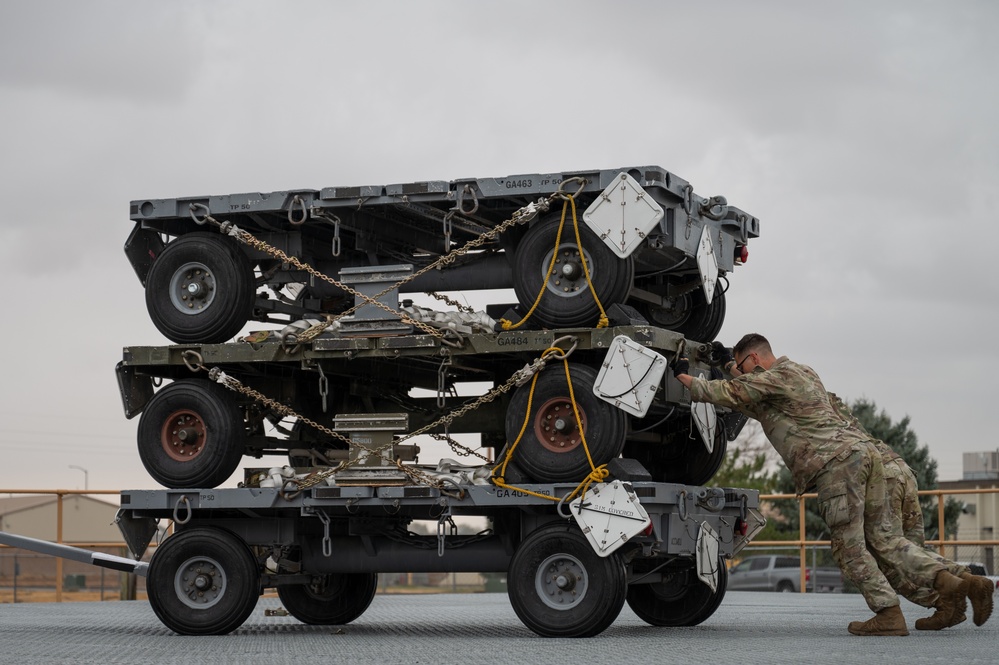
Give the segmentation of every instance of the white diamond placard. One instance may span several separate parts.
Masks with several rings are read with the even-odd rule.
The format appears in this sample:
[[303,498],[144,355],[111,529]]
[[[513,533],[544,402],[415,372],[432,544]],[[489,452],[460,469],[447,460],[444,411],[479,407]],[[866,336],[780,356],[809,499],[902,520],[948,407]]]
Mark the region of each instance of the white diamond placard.
[[594,383],[593,393],[599,398],[634,416],[644,417],[653,401],[668,364],[664,356],[622,335],[614,337]]
[[630,485],[618,479],[608,483],[595,484],[583,495],[569,503],[570,512],[598,556],[605,557],[612,553],[634,536],[643,531],[651,524],[651,520]]
[[586,210],[583,215],[584,223],[603,240],[605,244],[621,258],[629,257],[638,247],[649,232],[657,226],[664,216],[663,208],[646,192],[636,180],[622,171]]

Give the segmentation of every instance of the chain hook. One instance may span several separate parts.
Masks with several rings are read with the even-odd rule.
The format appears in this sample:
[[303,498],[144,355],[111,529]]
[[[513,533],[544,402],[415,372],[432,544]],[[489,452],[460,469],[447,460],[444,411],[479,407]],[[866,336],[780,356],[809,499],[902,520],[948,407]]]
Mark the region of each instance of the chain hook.
[[[565,200],[571,198],[575,199],[580,195],[587,185],[587,180],[579,175],[564,179],[560,182],[556,191],[557,196]],[[578,188],[574,193],[570,194],[565,190],[566,183],[575,182],[579,184]]]
[[[183,525],[188,523],[191,519],[193,515],[193,510],[191,506],[190,501],[186,495],[181,495],[175,504],[173,511],[172,518],[175,524]],[[186,508],[186,517],[182,519],[180,516],[180,509],[182,505]]]
[[693,205],[693,191],[692,187],[689,183],[683,186],[682,193],[681,209],[688,215],[690,215]]
[[[550,348],[555,350],[554,354],[558,359],[563,360],[567,359],[576,349],[580,338],[572,335],[567,335],[556,339],[551,343]],[[566,350],[558,346],[561,342],[571,342],[570,347]]]
[[[293,226],[301,226],[309,218],[309,213],[304,200],[300,195],[296,194],[293,198],[289,206],[288,213],[288,221]],[[301,218],[296,218],[295,214],[296,206],[301,210]]]
[[289,332],[281,336],[280,341],[281,346],[284,353],[290,356],[296,355],[301,347],[301,341],[300,343],[297,333]]
[[[473,215],[477,212],[479,205],[476,192],[469,184],[465,184],[461,191],[459,193],[455,209],[463,215]],[[465,210],[463,205],[464,201],[464,197],[466,194],[470,195],[472,202],[472,206],[470,210]]]
[[302,493],[302,488],[300,488],[297,479],[293,478],[287,478],[282,483],[282,485],[278,493],[281,498],[285,500],[292,500]]
[[329,558],[332,554],[332,545],[330,537],[330,518],[322,509],[317,509],[315,513],[322,523],[323,527],[322,552],[324,557]]
[[334,232],[331,251],[333,257],[339,257],[341,252],[340,221],[339,217],[334,217]]
[[450,535],[457,535],[457,526],[453,520],[450,503],[444,500],[443,505],[443,509],[438,518],[437,529],[438,551],[438,556],[443,557],[445,549],[445,541],[448,534],[446,526],[450,528]]
[[190,349],[182,352],[181,357],[186,367],[193,372],[197,372],[205,369],[202,355],[198,352]]
[[316,365],[320,375],[319,382],[319,391],[322,402],[322,409],[323,413],[328,413],[328,404],[327,402],[329,387],[328,377],[325,375],[321,363]]
[[[211,217],[210,209],[207,205],[199,203],[192,202],[189,207],[191,219],[198,225],[204,225]],[[199,217],[197,213],[203,210],[204,212],[204,217]]]
[[438,369],[437,407],[442,408],[446,405],[447,379],[447,368],[451,366],[453,361],[451,354],[446,353]]
[[453,223],[452,221],[455,213],[454,210],[449,210],[444,216],[442,221],[444,238],[444,253],[446,254],[450,252],[451,240],[451,235],[453,227]]

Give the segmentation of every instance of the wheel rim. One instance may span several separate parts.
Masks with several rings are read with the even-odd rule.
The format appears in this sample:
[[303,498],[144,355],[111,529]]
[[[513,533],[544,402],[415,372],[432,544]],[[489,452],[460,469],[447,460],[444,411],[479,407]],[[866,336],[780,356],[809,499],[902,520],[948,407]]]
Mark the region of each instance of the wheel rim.
[[215,297],[216,289],[216,280],[214,274],[205,264],[198,262],[189,262],[181,266],[175,271],[170,280],[169,289],[170,301],[177,311],[187,315],[197,315],[211,305]]
[[649,585],[652,595],[657,599],[664,602],[671,602],[679,600],[687,595],[689,582],[687,574],[682,573],[674,573],[667,576],[660,582]]
[[678,297],[670,300],[670,304],[666,306],[649,305],[648,309],[648,313],[653,323],[667,328],[676,327],[686,322],[690,315],[692,304],[688,295],[682,295]]
[[544,448],[557,453],[567,453],[577,448],[581,443],[581,432],[585,433],[587,424],[586,415],[581,408],[577,407],[579,414],[579,421],[576,420],[571,400],[565,397],[555,397],[545,402],[539,409],[534,421],[535,436]]
[[[565,298],[572,298],[589,292],[587,285],[586,276],[581,259],[585,258],[591,280],[595,278],[594,267],[595,263],[589,251],[583,249],[582,256],[578,246],[573,243],[563,243],[559,245],[558,252],[552,272],[546,284],[546,288],[557,296]],[[541,273],[542,277],[548,274],[548,269],[551,263],[554,250],[550,250],[546,254],[541,266]]]
[[585,597],[589,582],[585,566],[576,557],[561,553],[550,556],[544,560],[538,568],[535,578],[535,589],[542,602],[549,607],[558,610],[570,610],[580,603]]
[[227,579],[223,568],[212,558],[201,556],[188,559],[178,568],[174,578],[174,588],[178,599],[186,606],[193,609],[204,609],[209,608],[221,601],[226,592]]
[[161,429],[161,445],[167,456],[176,461],[185,462],[196,458],[204,449],[207,431],[204,421],[199,414],[191,410],[184,409],[173,412],[165,421]]
[[342,594],[345,586],[343,579],[329,575],[325,575],[318,579],[315,579],[308,584],[304,585],[303,589],[308,597],[318,600],[329,600]]

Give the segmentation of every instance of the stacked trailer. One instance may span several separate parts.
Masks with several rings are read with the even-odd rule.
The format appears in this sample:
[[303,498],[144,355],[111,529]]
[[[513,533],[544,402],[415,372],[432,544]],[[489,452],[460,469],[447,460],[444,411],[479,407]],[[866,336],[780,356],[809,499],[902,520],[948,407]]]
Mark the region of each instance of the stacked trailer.
[[[138,453],[151,476],[168,489],[122,492],[119,526],[137,560],[146,551],[161,519],[171,519],[176,531],[157,546],[148,565],[113,557],[91,562],[147,575],[150,602],[161,621],[181,634],[223,634],[244,623],[263,588],[275,588],[289,613],[309,624],[343,624],[360,616],[374,597],[379,572],[507,572],[510,601],[523,623],[542,636],[594,636],[614,621],[625,602],[648,623],[659,626],[694,626],[713,614],[726,592],[726,564],[763,526],[756,491],[706,487],[745,418],[691,399],[666,368],[680,353],[691,357],[693,374],[718,377],[720,356],[711,342],[724,319],[726,275],[747,258],[747,242],[758,235],[758,221],[719,197],[698,197],[687,182],[656,166],[621,169],[160,200],[132,201],[133,229],[124,249],[144,287],[150,318],[173,346],[127,347],[117,371],[126,417],[138,417]],[[516,300],[473,313],[439,292],[512,289]],[[421,434],[445,442],[462,461],[419,464]],[[281,461],[246,471],[238,488],[219,488],[246,456]],[[459,309],[434,313],[402,298],[422,290]],[[0,541],[81,559],[88,555],[0,533]],[[282,324],[226,343],[250,321]],[[484,529],[461,535],[455,518],[478,518]],[[454,438],[469,434],[479,437],[470,447]],[[420,535],[425,521],[437,535]]]
[[[171,518],[178,531],[158,548],[149,568],[148,594],[159,618],[174,630],[184,634],[223,633],[237,628],[251,612],[262,589],[275,586],[287,611],[306,623],[340,624],[357,618],[373,599],[378,572],[506,572],[511,603],[526,626],[545,637],[597,635],[613,621],[625,602],[648,623],[663,626],[695,625],[712,615],[724,597],[726,564],[763,525],[756,491],[700,487],[714,473],[743,418],[696,404],[665,368],[681,350],[692,358],[694,374],[710,375],[717,363],[714,346],[689,343],[679,333],[642,325],[611,328],[467,334],[453,347],[432,336],[324,337],[291,347],[277,337],[232,344],[126,348],[118,372],[126,414],[140,414],[139,453],[153,477],[174,489],[122,493],[123,524],[150,535],[149,520]],[[485,463],[421,465],[411,434],[442,431],[460,456],[486,452]],[[206,489],[235,470],[242,455],[287,457],[288,466],[245,470],[241,489]],[[456,535],[454,517],[485,517],[489,526],[476,534]],[[454,389],[466,383],[493,386],[481,395],[457,398]],[[480,434],[478,451],[460,445],[449,435]],[[413,523],[436,522],[436,536],[419,535]],[[134,551],[143,552],[149,542],[130,534]],[[650,426],[670,422],[672,437]],[[422,387],[428,397],[411,396]]]
[[[339,414],[406,414],[396,455],[409,462],[415,458],[411,432],[430,433],[454,443],[450,435],[479,434],[486,453],[480,461],[504,460],[510,444],[521,439],[504,475],[509,481],[565,482],[584,479],[592,469],[622,455],[640,462],[656,481],[700,485],[708,482],[722,464],[728,443],[738,435],[746,417],[708,404],[691,404],[688,391],[666,371],[668,360],[685,348],[696,376],[717,376],[719,359],[712,345],[689,343],[678,333],[645,325],[563,330],[467,334],[458,347],[426,334],[382,337],[320,337],[307,345],[288,346],[277,338],[232,344],[127,347],[117,369],[126,416],[139,416],[138,452],[147,470],[162,485],[173,488],[214,487],[232,476],[243,457],[279,457],[293,467],[334,466],[349,457],[350,440],[336,432]],[[482,395],[456,397],[477,387]],[[585,448],[580,430],[590,438]]]
[[[572,494],[576,484],[533,484],[525,487],[530,493],[477,484],[443,490],[426,486],[317,486],[291,493],[275,488],[123,491],[121,523],[134,551],[144,552],[154,519],[173,519],[177,530],[157,547],[147,570],[147,592],[154,610],[163,623],[180,634],[223,634],[238,628],[251,613],[263,588],[276,588],[285,609],[305,624],[344,625],[360,616],[373,599],[379,572],[505,572],[511,604],[525,625],[542,636],[580,637],[596,635],[612,623],[626,602],[646,622],[658,626],[692,626],[710,617],[724,598],[727,573],[724,561],[742,549],[762,523],[756,492],[615,479],[590,489],[583,498],[555,504],[534,494],[562,499]],[[485,516],[489,526],[474,535],[453,535],[454,517]],[[436,535],[417,535],[408,527],[420,519],[437,523]]]
[[[518,302],[509,310],[496,304],[497,313],[515,321],[533,309],[528,325],[555,329],[596,325],[605,310],[613,318],[635,317],[700,341],[713,341],[724,321],[726,276],[747,258],[749,240],[759,236],[759,219],[729,204],[723,196],[699,197],[687,181],[655,165],[615,169],[359,186],[131,201],[130,216],[134,224],[124,249],[145,289],[147,309],[156,327],[175,343],[217,343],[229,340],[249,321],[288,323],[302,319],[341,315],[355,303],[348,287],[354,270],[411,266],[414,274],[400,286],[401,293],[513,289]],[[532,309],[540,291],[546,295]]]

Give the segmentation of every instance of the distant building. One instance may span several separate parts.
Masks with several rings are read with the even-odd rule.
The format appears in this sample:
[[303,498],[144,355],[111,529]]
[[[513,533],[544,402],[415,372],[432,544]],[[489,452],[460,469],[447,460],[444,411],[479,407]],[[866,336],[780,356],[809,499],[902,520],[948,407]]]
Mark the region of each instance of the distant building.
[[963,453],[963,480],[999,480],[999,450],[986,452],[968,453]]
[[[956,495],[954,498],[964,503],[964,508],[958,522],[957,540],[980,541],[993,541],[997,539],[996,527],[999,522],[999,493]],[[963,480],[939,482],[939,490],[955,490],[992,489],[999,488],[999,450],[979,453],[963,453]],[[969,545],[959,547],[947,547],[946,556],[952,559],[962,561],[977,561],[983,563],[990,574],[997,574],[996,545]]]
[[[121,533],[113,522],[119,505],[86,496],[76,494],[63,496],[63,518],[62,539],[64,543],[122,542]],[[58,498],[53,495],[21,495],[8,498],[0,498],[0,530],[20,535],[55,542],[57,538]]]

